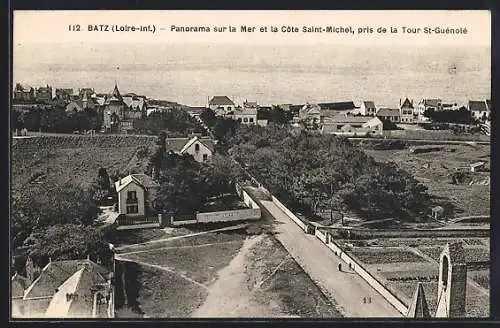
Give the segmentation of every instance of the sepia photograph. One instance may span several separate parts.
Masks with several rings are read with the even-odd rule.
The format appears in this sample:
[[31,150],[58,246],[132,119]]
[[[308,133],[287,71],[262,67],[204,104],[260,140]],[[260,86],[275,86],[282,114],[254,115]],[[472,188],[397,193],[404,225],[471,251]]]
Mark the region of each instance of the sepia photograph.
[[145,11],[111,10],[14,10],[12,24],[12,69],[10,79],[10,307],[10,319],[66,319],[285,318],[357,319],[362,318],[430,319],[490,318],[491,15],[489,10],[362,11],[304,10],[268,11],[165,10]]

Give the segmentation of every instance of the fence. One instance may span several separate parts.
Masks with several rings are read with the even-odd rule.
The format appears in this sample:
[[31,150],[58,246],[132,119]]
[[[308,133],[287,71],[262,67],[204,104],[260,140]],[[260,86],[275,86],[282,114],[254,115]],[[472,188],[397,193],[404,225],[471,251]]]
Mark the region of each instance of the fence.
[[160,223],[160,221],[158,217],[133,217],[122,215],[116,219],[116,222],[117,226],[132,225],[148,224],[155,223]]

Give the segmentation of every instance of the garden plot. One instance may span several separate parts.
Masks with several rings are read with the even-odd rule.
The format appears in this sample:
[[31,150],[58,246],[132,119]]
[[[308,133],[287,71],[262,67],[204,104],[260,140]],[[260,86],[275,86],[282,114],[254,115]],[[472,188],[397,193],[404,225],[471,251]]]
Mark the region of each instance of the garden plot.
[[354,256],[362,262],[366,264],[384,264],[389,263],[412,262],[420,262],[425,261],[418,255],[410,251],[394,247],[388,248],[370,247],[372,248],[364,247],[356,247],[351,250],[345,252],[355,255]]
[[[468,246],[464,247],[465,257],[467,263],[474,262],[486,262],[490,260],[490,252],[489,248],[482,246]],[[418,249],[422,251],[423,253],[437,261],[439,261],[439,258],[442,251],[442,247],[427,246],[429,247],[419,247]]]

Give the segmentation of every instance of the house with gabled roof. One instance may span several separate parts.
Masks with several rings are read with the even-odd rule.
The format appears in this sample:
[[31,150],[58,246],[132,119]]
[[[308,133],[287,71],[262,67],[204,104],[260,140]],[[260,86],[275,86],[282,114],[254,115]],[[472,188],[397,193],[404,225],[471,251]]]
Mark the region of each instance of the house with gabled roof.
[[381,108],[377,111],[376,116],[379,117],[381,120],[385,121],[389,121],[394,123],[398,123],[402,120],[400,120],[401,115],[400,114],[400,110],[396,108]]
[[166,138],[166,152],[170,151],[179,154],[188,154],[193,156],[196,161],[201,162],[206,162],[210,160],[214,152],[215,143],[212,138],[206,137],[193,136],[186,138]]
[[19,318],[105,318],[114,317],[114,289],[111,281],[113,274],[104,267],[88,259],[83,260],[73,260],[51,261],[41,270],[40,275],[28,286],[19,282],[27,280],[16,274],[12,279],[12,290],[16,292],[12,294],[12,316]]
[[377,109],[374,102],[372,101],[363,101],[359,109],[359,113],[364,116],[370,115],[373,116],[376,114],[377,110]]
[[472,117],[478,120],[484,120],[489,119],[490,115],[490,104],[489,100],[483,101],[485,100],[479,101],[470,100],[468,103],[468,108],[470,112]]
[[235,103],[230,99],[226,96],[215,96],[208,102],[208,107],[213,110],[216,114],[222,116],[227,114],[228,113],[233,111],[235,107]]
[[118,195],[118,214],[133,217],[142,217],[147,215],[149,211],[153,209],[153,204],[159,184],[151,177],[145,174],[131,174],[115,182],[115,188]]
[[412,99],[411,101],[407,98],[401,103],[401,99],[400,101],[400,122],[403,123],[413,123],[415,122],[415,118],[414,111],[415,110]]

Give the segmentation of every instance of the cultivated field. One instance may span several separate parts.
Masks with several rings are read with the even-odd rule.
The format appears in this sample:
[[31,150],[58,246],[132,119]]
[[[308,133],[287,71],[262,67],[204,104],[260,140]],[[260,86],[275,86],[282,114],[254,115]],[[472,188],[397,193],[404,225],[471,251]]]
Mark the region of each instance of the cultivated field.
[[374,240],[365,240],[361,242],[340,240],[339,243],[350,243],[354,245],[347,252],[360,261],[366,269],[396,295],[401,300],[409,306],[418,281],[422,283],[432,316],[437,306],[437,287],[439,263],[439,256],[445,244],[459,241],[463,242],[468,271],[468,276],[466,296],[466,311],[468,317],[489,317],[489,238],[468,238],[464,239],[442,238],[381,238]]
[[420,181],[427,186],[430,193],[434,198],[436,205],[440,205],[446,209],[449,217],[454,217],[476,215],[490,215],[490,199],[489,172],[480,172],[470,173],[470,180],[462,184],[452,184],[451,174],[455,172],[455,168],[462,167],[478,161],[486,162],[486,166],[489,167],[491,153],[489,145],[432,145],[432,147],[438,147],[442,150],[416,154],[410,152],[408,148],[400,150],[375,150],[366,143],[363,147],[365,152],[379,161],[392,161],[412,174]]
[[[137,316],[154,317],[340,317],[335,306],[320,291],[280,244],[271,235],[250,233],[246,228],[240,230],[213,232],[190,236],[119,249],[119,259],[135,262],[139,272],[131,284],[133,289],[138,289],[136,301],[137,306],[133,312],[125,306],[118,309],[117,315],[123,317]],[[155,235],[151,229],[147,234],[158,240],[165,236],[160,231]]]
[[68,135],[66,136],[45,136],[26,139],[14,139],[12,145],[12,181],[13,195],[18,197],[20,192],[26,192],[45,181],[51,181],[56,185],[69,181],[80,184],[84,188],[89,186],[97,177],[98,169],[102,167],[107,169],[109,175],[132,172],[142,172],[148,161],[144,158],[155,150],[155,137],[139,136],[80,136]]

